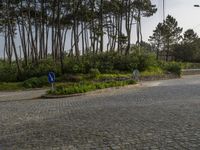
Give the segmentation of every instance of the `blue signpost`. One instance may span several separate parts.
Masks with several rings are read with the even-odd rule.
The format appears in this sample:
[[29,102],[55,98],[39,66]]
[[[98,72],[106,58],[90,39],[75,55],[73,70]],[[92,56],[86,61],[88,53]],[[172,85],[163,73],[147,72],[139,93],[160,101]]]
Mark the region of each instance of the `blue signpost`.
[[52,89],[50,90],[54,91],[54,87],[55,79],[55,73],[53,72],[49,72],[48,75],[48,82],[52,85]]

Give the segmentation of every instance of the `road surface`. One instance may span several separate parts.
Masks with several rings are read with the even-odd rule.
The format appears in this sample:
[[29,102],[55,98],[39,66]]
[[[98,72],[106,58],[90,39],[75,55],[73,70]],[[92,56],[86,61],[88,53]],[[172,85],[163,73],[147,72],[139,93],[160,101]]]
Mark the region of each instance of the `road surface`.
[[91,150],[120,150],[149,149],[158,149],[165,150],[169,149],[192,150],[200,150],[200,76],[188,76],[181,79],[177,79],[165,81],[146,82],[137,87],[131,86],[123,88],[104,90],[100,92],[94,92],[83,96],[70,98],[56,99],[38,99],[20,100],[16,97],[5,97],[10,94],[4,92],[4,96],[0,96],[0,150],[27,150],[32,149],[37,150]]

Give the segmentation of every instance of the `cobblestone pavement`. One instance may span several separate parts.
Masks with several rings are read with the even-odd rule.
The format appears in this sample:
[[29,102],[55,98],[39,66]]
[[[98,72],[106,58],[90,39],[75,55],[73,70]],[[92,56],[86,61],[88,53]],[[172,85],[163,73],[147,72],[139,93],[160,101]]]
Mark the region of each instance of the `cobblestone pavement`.
[[8,92],[0,92],[0,102],[11,101],[27,100],[33,99],[37,98],[42,96],[40,95],[44,95],[46,91],[46,89],[38,89],[36,90],[30,90],[24,91]]
[[168,150],[166,149],[195,150],[200,150],[200,76],[191,76],[180,80],[158,81],[144,84],[139,88],[128,88],[111,90],[107,92],[99,94],[90,94],[85,96],[60,99],[45,99],[14,101],[4,101],[0,102],[0,150],[27,150],[31,149],[50,150],[110,150],[114,150],[155,149]]

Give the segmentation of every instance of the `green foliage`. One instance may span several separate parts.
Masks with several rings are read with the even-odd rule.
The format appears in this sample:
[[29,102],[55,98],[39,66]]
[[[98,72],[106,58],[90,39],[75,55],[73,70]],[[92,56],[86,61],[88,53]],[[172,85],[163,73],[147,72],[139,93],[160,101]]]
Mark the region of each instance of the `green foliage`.
[[39,78],[35,77],[31,78],[27,80],[22,83],[22,86],[26,88],[38,88],[48,85],[48,81],[47,76],[44,76]]
[[19,75],[19,73],[17,73],[17,67],[13,62],[10,66],[8,63],[0,62],[0,82],[15,82],[24,81],[33,77],[36,77],[47,76],[48,72],[51,71],[55,72],[57,77],[58,76],[61,74],[60,69],[60,68],[59,64],[52,63],[54,62],[50,59],[48,60],[39,61],[38,64],[28,64],[28,66],[22,66],[22,71]]
[[53,61],[49,59],[50,60],[43,60],[39,62],[37,63],[39,64],[29,64],[28,66],[24,67],[23,66],[23,70],[21,74],[20,75],[19,80],[23,81],[28,79],[32,77],[39,77],[44,76],[46,75],[47,77],[48,72],[52,71],[55,72],[56,76],[59,76],[61,73],[60,68],[58,64],[53,63]]
[[146,76],[153,76],[164,75],[164,70],[162,69],[158,66],[154,66],[150,67],[146,70],[141,73],[141,76],[145,77]]
[[79,60],[77,60],[74,58],[67,58],[65,62],[65,66],[64,69],[65,73],[77,74],[80,73],[90,73],[91,69],[98,69],[100,73],[111,73],[117,71],[122,72],[120,71],[127,72],[132,72],[133,69],[145,70],[147,68],[152,65],[154,65],[156,64],[156,60],[154,55],[150,54],[145,52],[141,54],[135,53],[133,53],[129,55],[121,55],[116,53],[110,52],[112,53],[104,53],[95,55],[93,54],[89,54],[86,56],[81,56]]
[[200,63],[181,63],[182,68],[185,69],[200,69]]
[[184,34],[183,39],[184,43],[191,43],[197,40],[198,40],[199,36],[198,38],[197,32],[196,34],[193,29],[188,29],[188,30],[184,32]]
[[166,69],[168,71],[174,73],[179,76],[181,76],[181,69],[180,65],[179,65],[175,63],[174,64],[170,64]]
[[11,65],[4,63],[0,63],[0,82],[13,82],[17,81],[17,70],[15,65]]
[[23,84],[19,82],[17,83],[13,82],[9,83],[5,82],[0,82],[0,91],[13,91],[25,89],[24,88],[22,85]]
[[84,76],[80,74],[65,74],[61,76],[60,76],[57,81],[60,82],[79,82],[83,80],[84,80]]
[[83,72],[83,68],[85,68],[81,65],[83,65],[83,63],[78,61],[78,60],[72,57],[71,59],[70,57],[66,59],[64,63],[64,72],[67,73],[76,73],[74,74],[78,73],[82,73]]
[[128,72],[132,71],[134,69],[138,68],[139,60],[139,58],[135,55],[133,54],[128,55],[130,56],[119,55],[115,57],[114,66],[114,70],[116,70]]
[[173,53],[174,56],[176,61],[189,62],[200,62],[200,40],[198,39],[184,39],[183,43],[177,44],[174,46]]
[[106,54],[97,55],[97,58],[98,62],[97,67],[101,73],[107,73],[112,72],[112,71],[114,68],[114,58],[116,57],[116,53],[104,53]]
[[178,45],[174,45],[174,56],[176,61],[187,61],[192,62],[190,61],[194,60],[195,56],[195,46],[191,44],[176,44]]
[[130,74],[103,74],[99,75],[99,78],[98,79],[102,81],[115,80],[125,79],[129,79],[133,76]]
[[102,82],[96,82],[98,83],[92,82],[83,82],[74,84],[70,86],[58,86],[55,91],[48,91],[49,94],[62,95],[66,95],[80,93],[84,93],[90,91],[92,91],[98,89],[102,89],[112,87],[123,86],[131,84],[135,84],[136,82],[132,80],[128,80],[126,81],[118,81]]
[[161,65],[163,69],[167,71],[176,75],[181,76],[181,72],[182,68],[181,64],[176,62],[166,62],[168,63],[164,62],[166,63],[162,62]]
[[[60,69],[60,65],[55,63],[50,59],[43,61],[39,61],[37,65],[33,65],[29,64],[28,66],[22,66],[23,70],[19,76],[16,71],[16,65],[1,65],[4,63],[0,63],[0,74],[1,76],[0,81],[14,82],[19,81],[23,81],[28,82],[25,86],[28,87],[40,87],[40,84],[34,85],[36,78],[43,76],[47,76],[49,71],[53,71],[56,73],[57,81],[60,82],[79,82],[85,80],[97,79],[101,80],[111,80],[100,74],[111,74],[115,73],[116,77],[111,77],[116,79],[119,78],[123,79],[128,77],[120,77],[120,74],[127,74],[131,74],[134,69],[138,69],[142,72],[147,71],[153,73],[160,72],[157,70],[150,71],[159,65],[155,57],[152,53],[147,52],[141,48],[140,51],[137,47],[128,55],[120,55],[116,53],[104,53],[96,55],[92,54],[84,55],[85,56],[80,56],[78,60],[73,57],[69,57],[65,59],[64,64],[64,70],[65,74],[61,76]],[[162,69],[170,69],[164,66]],[[30,81],[34,83],[29,84]]]
[[148,69],[150,67],[152,67],[157,66],[157,62],[155,56],[150,54],[145,55],[145,54],[139,56],[139,61],[138,68],[140,71],[144,71]]
[[168,15],[164,21],[163,23],[159,23],[156,28],[153,32],[153,35],[149,37],[151,38],[149,40],[153,46],[154,46],[156,51],[157,59],[159,58],[159,52],[164,49],[162,48],[164,47],[166,55],[165,53],[165,56],[167,61],[169,60],[169,56],[173,54],[170,53],[173,51],[173,46],[178,43],[182,38],[181,34],[183,29],[183,28],[178,27],[178,23],[177,20],[170,15]]
[[100,74],[99,70],[97,69],[92,69],[94,68],[90,69],[89,74],[90,74],[90,78],[98,78]]

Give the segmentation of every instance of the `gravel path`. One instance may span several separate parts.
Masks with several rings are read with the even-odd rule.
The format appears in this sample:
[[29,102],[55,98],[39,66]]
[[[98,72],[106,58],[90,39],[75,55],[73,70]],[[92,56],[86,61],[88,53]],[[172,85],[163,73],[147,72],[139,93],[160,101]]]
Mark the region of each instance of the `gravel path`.
[[182,150],[186,149],[195,150],[200,150],[200,76],[188,76],[181,79],[177,79],[165,81],[144,82],[138,87],[131,86],[118,89],[110,89],[106,91],[95,92],[79,97],[56,99],[37,99],[25,101],[12,101],[16,98],[6,100],[6,94],[0,93],[0,150],[27,150],[31,149],[46,150],[83,150],[108,150],[115,149],[113,150],[158,149],[164,150],[169,149],[178,149]]

